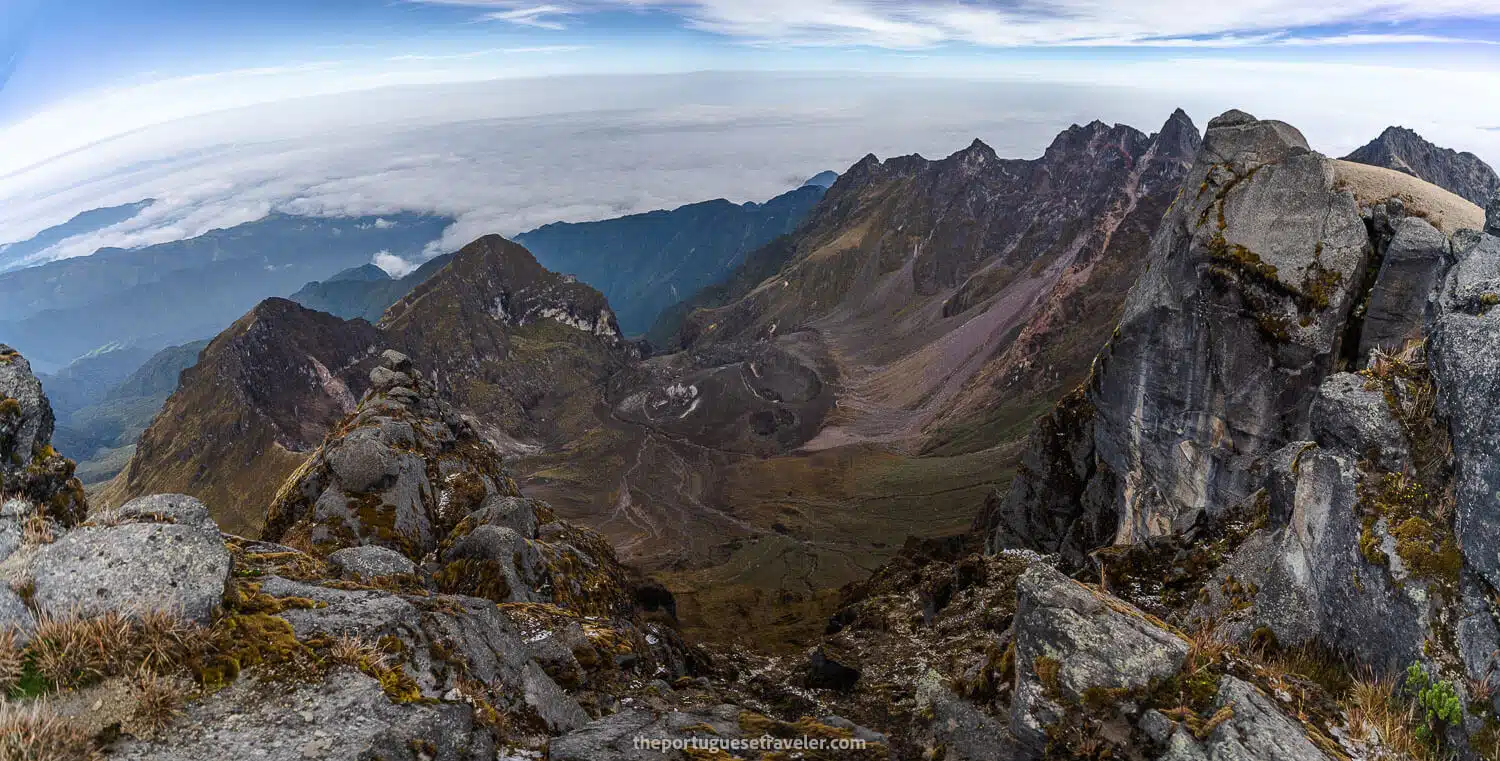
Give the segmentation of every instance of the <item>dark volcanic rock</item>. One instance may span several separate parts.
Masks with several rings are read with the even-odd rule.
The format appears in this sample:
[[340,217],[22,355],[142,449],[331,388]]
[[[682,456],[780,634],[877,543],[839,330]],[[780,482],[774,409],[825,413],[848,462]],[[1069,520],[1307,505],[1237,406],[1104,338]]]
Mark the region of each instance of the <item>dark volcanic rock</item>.
[[1345,160],[1393,169],[1419,178],[1450,191],[1483,207],[1500,188],[1500,176],[1476,155],[1468,152],[1459,152],[1433,145],[1412,130],[1402,127],[1390,127],[1374,140],[1345,157]]

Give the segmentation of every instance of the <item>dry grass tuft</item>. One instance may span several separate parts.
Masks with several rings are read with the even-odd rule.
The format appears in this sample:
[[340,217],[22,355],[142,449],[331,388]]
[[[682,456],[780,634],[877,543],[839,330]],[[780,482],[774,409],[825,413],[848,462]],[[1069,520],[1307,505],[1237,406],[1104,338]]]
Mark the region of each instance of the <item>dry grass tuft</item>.
[[32,514],[22,524],[22,541],[23,545],[33,546],[53,543],[57,539],[51,523],[42,514]]
[[335,661],[366,671],[386,669],[389,665],[390,657],[381,647],[376,644],[352,635],[344,634],[338,637],[329,648],[329,657]]
[[89,619],[72,616],[61,617],[43,616],[39,619],[32,641],[28,647],[38,672],[50,682],[59,687],[70,687],[84,684],[104,676],[110,666],[112,642],[105,633],[117,631],[117,622],[104,619],[120,617],[112,616]]
[[28,648],[37,671],[57,688],[69,688],[84,685],[106,676],[127,675],[141,667],[164,674],[187,665],[194,656],[207,650],[210,633],[201,626],[168,613],[150,612],[133,619],[117,612],[85,617],[75,614],[60,617],[42,616]]
[[1419,761],[1435,761],[1436,757],[1429,745],[1420,740],[1414,729],[1421,723],[1411,706],[1400,698],[1397,680],[1391,677],[1379,678],[1367,675],[1354,681],[1344,701],[1348,733],[1353,738]]
[[211,641],[210,633],[206,628],[171,613],[160,611],[152,611],[141,615],[134,624],[131,640],[131,659],[142,667],[158,671],[169,671],[185,664],[194,656],[207,650]]
[[190,690],[182,679],[171,677],[164,677],[143,666],[133,680],[135,704],[130,717],[133,733],[139,737],[153,738],[161,734],[182,711]]
[[24,672],[24,651],[16,644],[16,632],[10,629],[0,630],[0,701],[21,679]]
[[98,758],[91,739],[86,732],[70,722],[54,714],[44,705],[34,703],[27,707],[9,703],[0,703],[0,761],[81,761]]

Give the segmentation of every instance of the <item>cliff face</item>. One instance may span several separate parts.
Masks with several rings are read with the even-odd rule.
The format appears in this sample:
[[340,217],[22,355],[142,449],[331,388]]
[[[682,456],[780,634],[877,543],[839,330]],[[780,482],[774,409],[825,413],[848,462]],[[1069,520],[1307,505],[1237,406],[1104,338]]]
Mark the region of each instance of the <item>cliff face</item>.
[[1388,168],[1416,177],[1448,190],[1478,205],[1485,205],[1500,189],[1500,176],[1482,160],[1472,153],[1455,151],[1432,144],[1413,131],[1403,127],[1390,127],[1374,140],[1344,158],[1349,161]]
[[1500,303],[1500,204],[1491,204],[1486,221],[1437,187],[1396,183],[1313,153],[1291,126],[1233,111],[1213,121],[1181,197],[1153,239],[1149,269],[1132,290],[1116,335],[1096,360],[1093,376],[1037,427],[1009,495],[992,499],[978,523],[994,552],[1021,547],[1060,554],[1066,568],[1100,574],[1117,593],[1172,622],[1207,624],[1224,643],[1248,647],[1269,642],[1323,648],[1359,668],[1481,696],[1430,722],[1426,732],[1447,731],[1437,746],[1465,752],[1482,748],[1498,707],[1488,699],[1500,637],[1496,566],[1494,428],[1489,400],[1500,372],[1493,359],[1500,330],[1492,307]]

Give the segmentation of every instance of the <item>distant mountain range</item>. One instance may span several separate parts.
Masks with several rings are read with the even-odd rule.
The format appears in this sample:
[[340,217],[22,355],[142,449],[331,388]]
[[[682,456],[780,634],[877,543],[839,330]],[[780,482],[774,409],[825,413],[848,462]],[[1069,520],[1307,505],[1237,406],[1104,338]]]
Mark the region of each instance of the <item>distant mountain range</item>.
[[419,256],[426,245],[439,238],[452,219],[434,215],[401,213],[381,217],[315,218],[274,213],[264,219],[190,239],[133,249],[106,248],[90,256],[61,260],[0,275],[0,336],[25,354],[40,371],[53,371],[105,346],[128,347],[148,352],[214,335],[266,296],[291,293],[308,281],[369,262],[374,254],[384,250],[400,256]]
[[553,223],[514,238],[529,249],[548,269],[573,275],[603,292],[617,313],[622,329],[629,334],[644,334],[661,312],[701,289],[723,280],[742,262],[746,254],[795,229],[826,192],[826,172],[803,186],[763,203],[734,204],[722,198],[666,211],[656,211],[590,223]]
[[[547,269],[573,276],[605,293],[625,333],[644,334],[663,312],[690,295],[730,277],[749,253],[796,228],[839,175],[830,171],[818,174],[801,187],[765,202],[737,204],[721,199],[594,222],[550,224],[516,236]],[[388,307],[447,263],[448,258],[438,258],[398,280],[372,264],[342,272],[324,281],[308,283],[289,298],[304,306],[348,319],[362,318],[375,323]]]
[[0,245],[0,273],[34,264],[33,258],[47,249],[71,237],[96,232],[131,219],[156,202],[153,198],[133,203],[84,211],[66,222],[44,230],[27,240]]
[[346,319],[363,319],[371,323],[378,322],[386,309],[452,260],[450,255],[443,255],[430,260],[407,275],[396,279],[379,267],[369,264],[343,271],[326,280],[309,282],[288,298],[307,308],[328,313]]

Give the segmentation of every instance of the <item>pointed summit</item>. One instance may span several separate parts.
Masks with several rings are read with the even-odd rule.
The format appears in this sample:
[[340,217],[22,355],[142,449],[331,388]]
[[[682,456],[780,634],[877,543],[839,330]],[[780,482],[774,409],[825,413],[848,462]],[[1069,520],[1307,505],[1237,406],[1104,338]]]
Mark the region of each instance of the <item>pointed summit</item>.
[[1484,206],[1500,188],[1500,176],[1482,160],[1472,153],[1454,151],[1433,144],[1411,129],[1399,126],[1392,126],[1383,131],[1379,137],[1346,156],[1344,160],[1395,170],[1421,179],[1448,190],[1480,206]]

